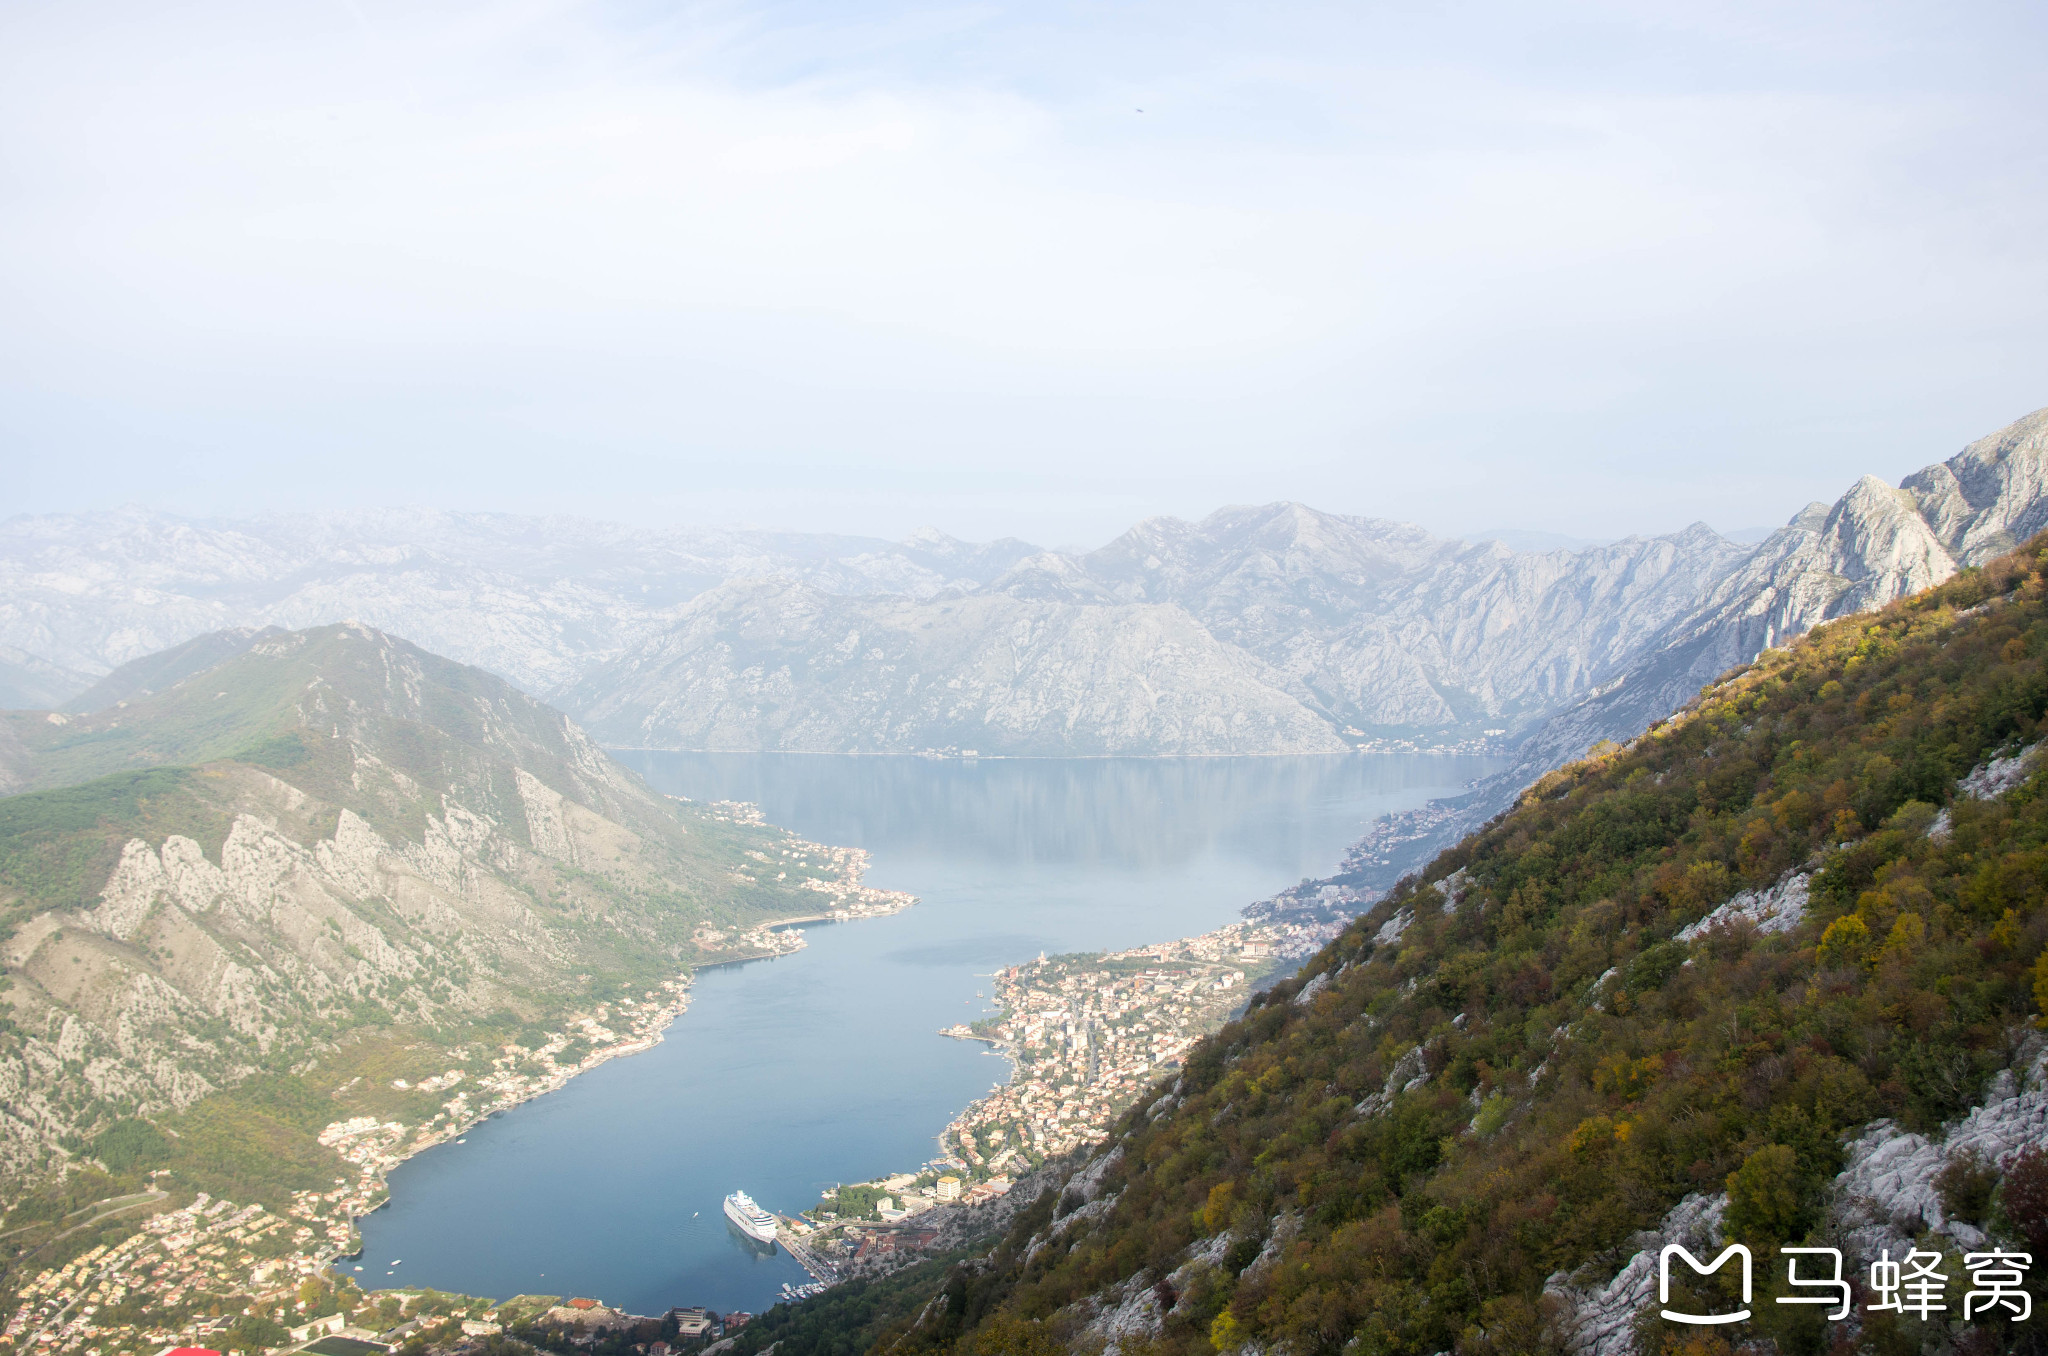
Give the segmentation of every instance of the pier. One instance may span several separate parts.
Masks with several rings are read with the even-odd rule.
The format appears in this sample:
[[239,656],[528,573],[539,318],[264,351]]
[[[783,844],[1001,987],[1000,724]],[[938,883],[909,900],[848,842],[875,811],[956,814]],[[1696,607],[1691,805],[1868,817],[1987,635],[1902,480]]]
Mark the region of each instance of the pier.
[[821,1286],[828,1287],[837,1283],[841,1279],[836,1267],[826,1261],[805,1244],[796,1239],[790,1227],[790,1221],[785,1218],[777,1232],[777,1240]]

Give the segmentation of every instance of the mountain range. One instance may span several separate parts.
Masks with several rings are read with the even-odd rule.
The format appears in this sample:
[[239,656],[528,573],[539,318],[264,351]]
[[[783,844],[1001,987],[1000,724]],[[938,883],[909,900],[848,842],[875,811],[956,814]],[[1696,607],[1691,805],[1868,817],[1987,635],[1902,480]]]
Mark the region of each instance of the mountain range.
[[747,531],[641,530],[579,520],[405,511],[202,523],[146,512],[13,519],[0,527],[0,676],[16,701],[87,683],[116,665],[223,628],[302,627],[353,618],[498,674],[565,707],[614,746],[905,753],[947,747],[1016,754],[1299,753],[1386,746],[1519,748],[1517,783],[1605,738],[1630,738],[1723,671],[1824,619],[1882,604],[2005,550],[2048,515],[2048,411],[2040,411],[1891,487],[1866,476],[1833,505],[1811,504],[1758,544],[1732,542],[1704,526],[1575,550],[1533,551],[1437,537],[1409,525],[1282,504],[1221,510],[1198,523],[1151,518],[1094,552],[1052,552],[1013,539],[978,546],[929,532],[905,541]]

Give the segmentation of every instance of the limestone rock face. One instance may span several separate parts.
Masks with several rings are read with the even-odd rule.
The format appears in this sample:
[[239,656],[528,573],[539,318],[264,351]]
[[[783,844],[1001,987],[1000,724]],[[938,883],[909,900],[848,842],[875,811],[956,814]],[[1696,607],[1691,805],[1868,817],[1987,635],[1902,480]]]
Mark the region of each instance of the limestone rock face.
[[1701,525],[1661,538],[1636,538],[1579,552],[1516,552],[1497,544],[1438,539],[1409,524],[1325,514],[1294,503],[1222,510],[1196,525],[1173,519],[1151,519],[1100,550],[1066,563],[1058,591],[1042,558],[1024,563],[990,587],[1076,601],[1172,602],[1184,608],[1220,639],[1251,652],[1287,676],[1291,691],[1336,723],[1373,727],[1453,728],[1477,722],[1523,723],[1603,681],[1749,552]]
[[2048,410],[2042,410],[1914,475],[1896,490],[1873,477],[1860,478],[1834,505],[1810,504],[1705,588],[1696,600],[1636,645],[1634,652],[1585,696],[1558,709],[1534,727],[1508,767],[1454,801],[1443,801],[1375,823],[1345,864],[1352,879],[1383,887],[1484,823],[1546,772],[1577,758],[1602,740],[1628,741],[1684,705],[1718,676],[1828,620],[1872,609],[1940,583],[1963,567],[1980,564],[2048,526]]
[[128,839],[92,908],[38,914],[6,944],[9,1014],[27,1036],[21,1059],[0,1060],[0,1177],[31,1172],[47,1161],[52,1130],[90,1131],[66,1075],[37,1056],[84,1061],[82,1079],[93,1096],[144,1115],[176,1110],[247,1075],[273,1050],[301,1048],[307,1031],[341,1021],[365,1004],[413,1022],[477,1011],[517,986],[544,985],[577,954],[566,933],[539,920],[526,898],[537,875],[531,851],[486,820],[452,808],[447,818],[475,825],[455,847],[444,817],[428,817],[425,837],[443,850],[387,840],[345,808],[332,836],[303,841],[305,797],[251,769],[225,773],[242,805],[213,861],[194,839],[173,832],[155,846],[141,837]]
[[591,974],[667,980],[692,959],[733,949],[698,938],[705,927],[736,932],[769,918],[816,914],[819,891],[838,899],[858,886],[839,857],[766,882],[738,869],[787,844],[780,830],[731,823],[653,792],[562,716],[496,678],[357,625],[237,636],[212,648],[227,657],[181,677],[182,662],[156,666],[160,689],[98,714],[0,713],[0,769],[17,789],[1,831],[0,896],[15,923],[0,944],[0,1013],[10,1021],[0,1048],[0,1191],[50,1168],[119,1116],[173,1113],[262,1069],[284,1068],[368,1023],[436,1025],[507,1009],[528,1016],[573,1000]]
[[1328,724],[1284,690],[1285,679],[1252,656],[1219,641],[1177,606],[1136,604],[1095,606],[1025,600],[1002,594],[949,595],[929,600],[840,597],[786,580],[732,583],[692,603],[675,628],[562,695],[601,739],[630,746],[871,752],[957,747],[988,753],[1102,753],[1339,752],[1347,746]]
[[1628,739],[1679,707],[1715,677],[1827,620],[1875,608],[1944,581],[1962,567],[1987,561],[2048,524],[2048,411],[2044,409],[1969,447],[1952,459],[1915,474],[1897,491],[1866,475],[1832,506],[1810,505],[1757,547],[1750,557],[1715,585],[1689,613],[1669,624],[1617,678],[1614,688],[1556,716],[1525,748],[1517,770],[1534,769],[1521,785],[1605,738]]
[[[1595,688],[1748,552],[1704,528],[1579,552],[1532,553],[1435,538],[1412,526],[1281,505],[1222,511],[1199,523],[1155,518],[1083,557],[1041,553],[1024,558],[981,590],[913,599],[834,599],[817,588],[731,584],[694,601],[663,636],[597,666],[557,697],[606,738],[681,747],[903,750],[951,745],[1026,754],[1302,752],[1344,748],[1386,729],[1473,733],[1490,722],[1511,730]],[[834,647],[864,625],[866,640],[843,656]],[[1031,638],[1013,665],[1011,627]],[[778,713],[803,708],[796,728]]]
[[[1846,1274],[1861,1274],[1882,1251],[1901,1259],[1930,1230],[1962,1253],[1987,1246],[1986,1234],[1967,1222],[1947,1217],[1934,1180],[1946,1165],[1966,1154],[2004,1170],[2022,1148],[2048,1138],[2048,1092],[2042,1084],[2047,1059],[2039,1033],[2014,1033],[2021,1036],[2013,1066],[1995,1076],[1984,1103],[1930,1137],[1905,1131],[1887,1119],[1871,1122],[1846,1148],[1846,1167],[1837,1175],[1831,1195],[1828,1236],[1848,1254]],[[1728,1197],[1693,1194],[1678,1203],[1655,1229],[1645,1231],[1630,1242],[1634,1251],[1612,1277],[1554,1275],[1545,1288],[1556,1307],[1561,1332],[1574,1356],[1635,1356],[1637,1320],[1656,1311],[1659,1254],[1666,1244],[1679,1243],[1706,1261],[1721,1247],[1720,1222]]]
[[1901,488],[1915,496],[1918,511],[1954,559],[1968,564],[2003,553],[2048,527],[2048,410],[2044,408],[1967,447],[1955,457],[1906,478]]
[[1888,1120],[1873,1121],[1847,1148],[1847,1165],[1837,1178],[1833,1220],[1863,1256],[1875,1255],[1881,1248],[1901,1257],[1926,1230],[1944,1234],[1966,1251],[1984,1247],[1987,1239],[1977,1225],[1947,1216],[1935,1179],[1952,1161],[1968,1156],[2005,1171],[2022,1149],[2048,1142],[2048,1052],[2039,1033],[2020,1033],[2019,1058],[1994,1078],[1984,1103],[1931,1136],[1908,1132]]

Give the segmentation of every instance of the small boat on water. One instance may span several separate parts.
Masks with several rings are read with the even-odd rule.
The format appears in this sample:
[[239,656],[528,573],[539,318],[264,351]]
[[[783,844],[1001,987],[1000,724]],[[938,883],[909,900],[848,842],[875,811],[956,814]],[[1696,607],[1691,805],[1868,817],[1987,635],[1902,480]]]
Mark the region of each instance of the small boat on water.
[[778,1223],[776,1217],[756,1204],[744,1191],[736,1191],[724,1199],[724,1213],[733,1224],[749,1237],[763,1243],[772,1245],[776,1242]]

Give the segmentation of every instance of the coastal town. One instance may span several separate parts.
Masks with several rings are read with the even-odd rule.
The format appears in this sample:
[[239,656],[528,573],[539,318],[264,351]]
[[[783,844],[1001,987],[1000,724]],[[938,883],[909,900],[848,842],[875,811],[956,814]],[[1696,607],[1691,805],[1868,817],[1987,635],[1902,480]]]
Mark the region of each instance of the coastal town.
[[994,975],[996,1016],[940,1032],[958,1039],[987,1042],[1013,1062],[1012,1078],[967,1108],[939,1136],[940,1154],[918,1168],[832,1189],[788,1229],[824,1267],[810,1269],[826,1285],[846,1274],[888,1270],[939,1244],[948,1206],[976,1206],[1003,1197],[1030,1171],[1105,1135],[1113,1122],[1151,1086],[1178,1067],[1195,1041],[1221,1027],[1260,981],[1323,929],[1321,923],[1237,922],[1198,936],[1116,952],[1046,957],[1011,966]]
[[[579,1072],[650,1047],[690,1002],[687,977],[577,1015],[536,1046],[457,1051],[464,1063],[425,1077],[389,1079],[391,1091],[440,1097],[439,1110],[419,1123],[361,1115],[327,1124],[317,1138],[354,1171],[325,1190],[293,1192],[286,1209],[158,1188],[100,1204],[87,1225],[127,1217],[132,1227],[32,1276],[19,1276],[0,1341],[0,1351],[55,1356],[110,1356],[209,1343],[220,1350],[313,1350],[316,1356],[371,1356],[416,1333],[476,1339],[514,1322],[550,1324],[566,1332],[657,1325],[681,1344],[734,1331],[748,1316],[679,1309],[657,1319],[620,1313],[589,1297],[523,1296],[504,1301],[399,1289],[394,1275],[361,1276],[357,1220],[384,1203],[386,1174],[411,1154],[461,1136],[484,1117],[559,1087]],[[1101,1136],[1142,1091],[1181,1062],[1192,1043],[1224,1022],[1294,937],[1287,925],[1237,923],[1200,936],[1121,952],[1037,958],[994,975],[996,1016],[942,1034],[992,1043],[1015,1063],[1011,1080],[968,1108],[940,1135],[941,1153],[921,1168],[835,1189],[804,1215],[781,1216],[780,1244],[814,1277],[808,1285],[784,1287],[791,1301],[855,1275],[891,1270],[930,1249],[940,1237],[927,1212],[996,1201],[1034,1167]],[[860,861],[847,860],[849,887],[822,896],[829,917],[864,917],[907,907],[910,897],[858,887]]]
[[941,1143],[976,1180],[1069,1152],[1106,1134],[1112,1122],[1166,1072],[1178,1067],[1194,1041],[1219,1028],[1271,966],[1283,929],[1240,922],[1192,938],[1116,952],[1052,957],[1010,967],[995,976],[998,1017],[947,1029],[948,1036],[989,1041],[1011,1058],[1016,1068],[1010,1081],[973,1104],[941,1133]]
[[[386,1174],[406,1157],[461,1135],[486,1116],[563,1086],[569,1078],[608,1060],[647,1049],[688,1005],[688,980],[678,978],[644,994],[576,1015],[534,1049],[510,1044],[494,1056],[463,1049],[474,1069],[452,1068],[420,1080],[391,1079],[392,1092],[450,1094],[423,1124],[361,1116],[331,1123],[317,1135],[356,1175],[336,1178],[330,1191],[294,1191],[284,1212],[191,1192],[181,1204],[141,1217],[124,1238],[102,1242],[30,1277],[13,1275],[13,1300],[0,1345],[15,1352],[99,1354],[151,1350],[180,1342],[200,1342],[237,1327],[270,1339],[253,1345],[280,1348],[311,1340],[307,1314],[325,1307],[337,1318],[351,1296],[366,1306],[364,1321],[374,1322],[380,1311],[347,1270],[361,1242],[355,1221],[384,1203]],[[77,1230],[106,1220],[114,1233],[149,1206],[173,1200],[173,1191],[155,1189],[106,1203]],[[321,1332],[346,1334],[358,1324],[328,1321]],[[351,1340],[369,1340],[375,1332],[363,1328]],[[480,1314],[489,1300],[467,1305]]]
[[[690,1004],[690,978],[686,975],[556,1021],[555,1028],[501,1045],[438,1049],[425,1041],[398,1049],[394,1057],[410,1064],[439,1053],[446,1063],[423,1075],[393,1077],[371,1087],[358,1076],[333,1089],[337,1101],[399,1098],[410,1110],[398,1115],[356,1115],[330,1122],[316,1136],[350,1171],[323,1190],[298,1190],[268,1206],[181,1188],[168,1173],[151,1174],[151,1189],[96,1202],[72,1218],[18,1225],[0,1235],[29,1235],[30,1244],[0,1282],[0,1352],[95,1356],[144,1353],[183,1343],[229,1350],[282,1350],[330,1339],[366,1344],[318,1356],[361,1356],[394,1344],[386,1338],[410,1303],[386,1304],[395,1275],[361,1276],[359,1220],[386,1202],[386,1175],[407,1157],[462,1136],[484,1118],[549,1092],[606,1061],[650,1049]],[[742,879],[797,876],[818,898],[816,912],[732,929],[701,928],[695,940],[705,964],[783,956],[804,947],[801,923],[876,918],[909,908],[915,896],[864,886],[867,852],[813,843],[789,835],[773,854],[755,849]],[[457,1296],[436,1301],[448,1321],[488,1325],[493,1301]],[[759,809],[742,802],[716,802],[712,817],[758,825]],[[585,1326],[600,1305],[562,1311]],[[33,1269],[23,1263],[41,1253],[61,1259]]]

